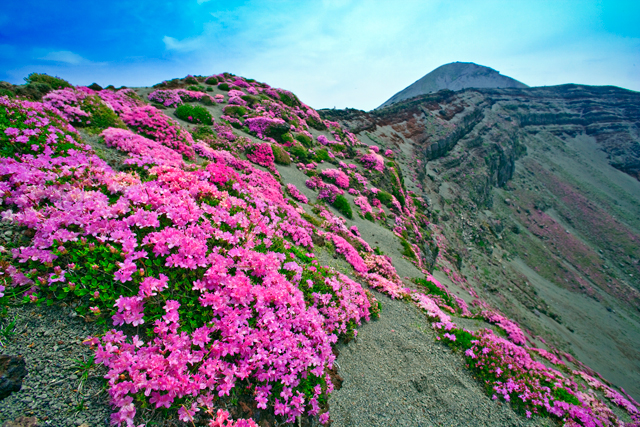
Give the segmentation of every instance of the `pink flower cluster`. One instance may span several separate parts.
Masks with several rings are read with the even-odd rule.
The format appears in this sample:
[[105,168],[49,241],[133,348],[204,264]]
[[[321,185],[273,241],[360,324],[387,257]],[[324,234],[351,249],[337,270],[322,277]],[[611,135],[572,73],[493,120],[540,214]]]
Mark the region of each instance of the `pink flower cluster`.
[[266,143],[250,146],[247,150],[247,158],[251,161],[259,165],[266,167],[274,167],[274,163],[275,159],[272,148],[270,143]]
[[167,107],[177,107],[181,105],[185,102],[201,101],[202,99],[207,98],[210,102],[214,102],[214,99],[209,95],[205,93],[197,91],[193,91],[182,89],[175,89],[171,90],[157,90],[152,92],[148,95],[148,99],[151,101],[157,102]]
[[526,338],[524,334],[518,325],[514,322],[495,312],[484,311],[479,314],[489,322],[495,324],[504,330],[508,335],[510,340],[516,344],[522,345],[526,343]]
[[364,196],[359,196],[354,198],[354,202],[360,209],[363,215],[365,215],[369,213],[373,214],[373,209],[369,203],[367,198]]
[[193,148],[193,139],[190,133],[185,130],[176,122],[168,117],[159,110],[152,106],[147,106],[135,108],[129,111],[125,111],[121,116],[122,120],[130,127],[140,134],[156,141],[174,150],[190,159],[195,159],[195,154]]
[[114,147],[119,150],[129,153],[130,160],[124,162],[140,165],[166,165],[180,168],[185,165],[181,155],[175,151],[154,141],[134,133],[128,130],[115,128],[109,128],[100,133],[105,141],[106,145]]
[[374,153],[370,153],[361,157],[360,160],[363,165],[366,169],[373,169],[380,172],[384,171],[384,159],[378,154]]
[[263,139],[266,135],[265,134],[270,127],[275,126],[283,125],[285,123],[284,119],[261,116],[245,119],[244,125],[248,127],[251,132],[255,132],[259,138]]
[[325,236],[328,240],[332,241],[336,248],[336,252],[337,252],[345,256],[345,258],[349,264],[351,264],[355,271],[359,273],[367,273],[368,269],[364,261],[358,252],[348,241],[341,237],[335,234],[331,233],[326,233]]
[[73,88],[65,88],[50,92],[43,97],[42,102],[46,105],[50,106],[59,110],[64,118],[73,124],[80,125],[88,124],[90,120],[90,114],[81,109],[81,105],[88,95],[87,93]]
[[287,192],[296,200],[302,203],[308,203],[308,199],[305,195],[300,192],[294,184],[290,183],[289,182],[286,186],[286,188]]
[[322,176],[332,181],[339,187],[345,189],[349,187],[349,176],[343,172],[337,169],[326,169],[321,171]]
[[337,196],[344,194],[344,191],[332,184],[324,184],[321,188],[318,195],[318,199],[323,200],[331,204],[335,202]]

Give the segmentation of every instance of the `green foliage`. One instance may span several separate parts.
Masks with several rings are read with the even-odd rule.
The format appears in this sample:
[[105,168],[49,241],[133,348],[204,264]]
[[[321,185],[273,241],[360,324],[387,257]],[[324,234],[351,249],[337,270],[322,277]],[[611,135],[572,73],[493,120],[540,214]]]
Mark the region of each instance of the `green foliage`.
[[347,218],[352,219],[353,215],[351,207],[349,201],[342,195],[338,195],[332,205],[334,207]]
[[99,132],[110,127],[125,128],[127,127],[124,123],[113,110],[106,105],[96,94],[88,97],[83,101],[82,110],[90,114],[91,114],[90,123],[88,127],[93,129],[95,132]]
[[391,206],[392,198],[391,194],[383,190],[381,190],[376,193],[376,198],[383,204],[387,206]]
[[6,340],[15,335],[15,332],[16,320],[14,317],[6,326],[0,327],[0,345],[4,346],[3,341],[3,339]]
[[290,132],[286,132],[288,133],[283,134],[281,138],[284,144],[294,144],[295,142],[294,138],[293,137]]
[[207,109],[201,106],[188,104],[183,104],[178,107],[175,111],[176,117],[191,123],[211,125],[213,124],[213,120],[211,115]]
[[313,159],[319,162],[320,161],[330,161],[331,159],[329,155],[327,150],[323,148],[316,151],[315,155],[314,155]]
[[61,78],[57,77],[50,76],[44,73],[31,73],[24,79],[28,84],[39,83],[43,83],[49,86],[54,89],[69,88],[73,87],[69,82]]
[[395,186],[392,187],[392,192],[401,205],[402,206],[404,207],[406,202],[405,199],[405,198],[401,191]]
[[441,289],[435,284],[432,282],[422,278],[416,278],[412,280],[418,285],[424,288],[428,291],[429,294],[436,295],[442,298],[449,306],[454,307],[454,301],[452,297],[445,291]]
[[194,91],[205,92],[207,88],[201,85],[193,85],[188,87],[187,86],[187,90]]
[[87,87],[95,91],[100,91],[104,89],[101,86],[94,82],[89,86]]
[[463,351],[467,349],[472,347],[471,341],[475,339],[472,334],[464,330],[465,329],[455,328],[448,332],[456,336],[456,340],[454,341],[447,340],[447,344],[455,350],[461,350]]
[[215,76],[214,76],[207,78],[205,81],[206,84],[213,85],[217,85],[219,81],[217,77]]
[[279,93],[280,100],[286,105],[293,108],[301,105],[301,103],[297,97],[297,96],[292,93],[288,92],[281,92],[283,93]]
[[366,219],[372,222],[375,222],[375,218],[373,216],[371,212],[368,212],[364,215],[365,219]]
[[560,387],[558,388],[552,389],[551,394],[558,400],[562,401],[578,406],[581,404],[579,400],[573,395],[567,392],[565,388]]
[[323,121],[318,121],[311,117],[309,117],[305,119],[306,122],[310,127],[320,131],[326,130],[327,128]]
[[192,76],[188,76],[184,79],[185,83],[190,84],[196,85],[199,83],[197,79],[194,77]]
[[233,117],[240,118],[247,114],[247,110],[244,107],[236,105],[229,105],[224,108],[224,114]]
[[267,128],[265,132],[265,135],[274,139],[278,142],[283,144],[291,141],[289,130],[291,126],[286,123],[277,125],[272,125]]
[[12,91],[8,89],[4,88],[0,88],[0,96],[7,96],[11,98],[15,97],[15,93]]
[[212,139],[216,137],[216,133],[215,132],[211,127],[203,125],[198,125],[191,133],[195,141],[196,140],[203,140]]
[[261,102],[261,98],[257,96],[251,95],[245,95],[240,98],[247,102],[250,107],[252,107],[256,104],[258,104]]
[[416,259],[416,255],[411,245],[406,239],[402,238],[401,243],[403,247],[403,249],[401,253],[406,256],[413,259]]
[[229,91],[230,89],[229,85],[226,83],[219,83],[217,87],[221,90],[225,91]]
[[286,151],[281,147],[277,145],[272,145],[272,149],[276,163],[283,165],[287,165],[291,164],[291,159],[288,152]]
[[295,135],[295,139],[301,143],[306,147],[312,147],[313,145],[313,139],[307,135],[305,134],[300,133],[296,133]]

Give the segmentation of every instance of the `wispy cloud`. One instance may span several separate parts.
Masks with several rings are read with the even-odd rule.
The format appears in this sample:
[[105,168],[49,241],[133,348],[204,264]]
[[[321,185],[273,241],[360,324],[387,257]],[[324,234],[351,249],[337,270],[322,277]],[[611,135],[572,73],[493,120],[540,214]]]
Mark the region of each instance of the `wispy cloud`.
[[64,63],[74,65],[89,63],[90,61],[77,54],[70,51],[52,51],[37,59],[49,61]]
[[189,38],[181,40],[165,35],[162,40],[167,50],[185,53],[186,52],[192,52],[200,50],[204,47],[205,38],[201,36],[199,37]]

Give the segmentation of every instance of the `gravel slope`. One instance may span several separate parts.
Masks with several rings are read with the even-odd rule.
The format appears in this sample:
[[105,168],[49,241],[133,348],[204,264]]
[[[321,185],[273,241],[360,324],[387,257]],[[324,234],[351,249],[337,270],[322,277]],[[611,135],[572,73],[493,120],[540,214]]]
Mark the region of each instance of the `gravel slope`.
[[383,307],[380,319],[363,325],[359,330],[358,339],[339,346],[338,371],[343,379],[342,388],[333,393],[329,402],[333,427],[352,426],[525,426],[553,425],[548,420],[538,419],[529,420],[514,413],[508,406],[492,401],[465,367],[462,357],[453,353],[446,347],[437,343],[425,317],[415,307],[401,301],[395,301],[379,293],[375,292]]

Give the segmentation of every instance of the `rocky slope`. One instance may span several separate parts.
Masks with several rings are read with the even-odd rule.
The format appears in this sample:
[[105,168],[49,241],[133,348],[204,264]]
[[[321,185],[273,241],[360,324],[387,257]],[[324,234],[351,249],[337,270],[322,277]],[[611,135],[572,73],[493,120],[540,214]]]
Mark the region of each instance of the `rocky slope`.
[[397,93],[379,107],[378,109],[390,106],[398,102],[418,96],[445,90],[457,91],[468,88],[526,88],[528,86],[510,77],[501,75],[499,72],[490,68],[472,63],[456,62],[443,65],[437,68],[401,91]]
[[467,89],[459,92],[445,91],[408,100],[370,113],[353,110],[321,110],[322,116],[341,122],[363,139],[405,153],[400,162],[408,187],[423,197],[449,242],[448,255],[457,262],[466,283],[484,300],[489,301],[520,323],[534,337],[542,336],[549,347],[574,355],[636,397],[640,395],[640,222],[637,212],[640,207],[639,154],[640,93],[618,88],[568,85],[554,87],[514,89]]

